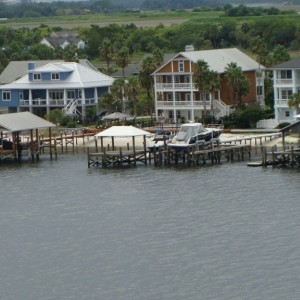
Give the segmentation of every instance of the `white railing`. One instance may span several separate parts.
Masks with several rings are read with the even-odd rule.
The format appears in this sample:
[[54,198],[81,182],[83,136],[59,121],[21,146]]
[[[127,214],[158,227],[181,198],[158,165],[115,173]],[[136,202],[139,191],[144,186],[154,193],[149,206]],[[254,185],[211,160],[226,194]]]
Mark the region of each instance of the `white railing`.
[[[197,100],[192,102],[190,101],[157,101],[157,108],[173,108],[177,108],[181,107],[181,108],[185,107],[192,108],[203,108],[204,106],[204,101],[197,101]],[[211,101],[207,101],[205,102],[207,110],[208,109],[210,109],[211,105]]]
[[290,100],[286,99],[276,99],[275,101],[275,105],[277,106],[288,107],[288,101]]
[[291,85],[293,84],[293,80],[291,79],[276,79],[275,82],[277,85]]
[[[65,100],[63,99],[47,99],[49,100],[43,99],[35,99],[33,100],[20,100],[20,106],[61,106],[61,107],[65,106]],[[94,98],[89,98],[84,100],[86,105],[91,105],[96,104],[96,99]],[[81,105],[82,103],[82,99],[78,99],[77,101],[77,105]],[[68,104],[74,100],[71,99],[67,99],[66,103]]]
[[186,90],[195,89],[195,84],[193,83],[160,83],[156,83],[156,87],[155,85],[156,90],[174,90],[172,89],[181,90]]
[[218,100],[214,100],[214,110],[218,111],[217,112],[215,116],[217,118],[219,118],[228,115],[234,111],[231,107],[227,105],[222,101],[220,99]]

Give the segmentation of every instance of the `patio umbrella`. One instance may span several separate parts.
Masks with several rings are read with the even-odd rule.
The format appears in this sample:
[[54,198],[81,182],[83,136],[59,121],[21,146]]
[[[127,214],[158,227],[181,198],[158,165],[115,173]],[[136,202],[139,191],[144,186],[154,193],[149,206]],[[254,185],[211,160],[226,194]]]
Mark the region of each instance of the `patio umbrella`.
[[124,119],[128,120],[134,118],[131,115],[122,113],[120,112],[115,112],[104,116],[103,118],[102,116],[102,120],[112,120],[110,121],[117,120],[126,120]]

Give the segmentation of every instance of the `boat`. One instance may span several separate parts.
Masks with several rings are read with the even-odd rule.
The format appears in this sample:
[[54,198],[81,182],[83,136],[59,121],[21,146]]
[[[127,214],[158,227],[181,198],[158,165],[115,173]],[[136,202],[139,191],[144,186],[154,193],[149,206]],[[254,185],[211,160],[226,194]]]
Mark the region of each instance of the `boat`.
[[150,137],[147,143],[147,147],[151,153],[152,152],[159,150],[161,148],[165,147],[165,145],[166,145],[172,141],[172,139],[174,136],[171,131],[159,130],[157,130],[155,134]]
[[186,151],[190,147],[196,146],[199,148],[209,144],[218,142],[220,136],[223,131],[223,128],[215,127],[204,127],[202,123],[196,123],[192,122],[190,123],[186,123],[181,125],[180,129],[177,134],[173,137],[172,141],[167,144],[168,147],[173,149],[178,152],[182,151]]

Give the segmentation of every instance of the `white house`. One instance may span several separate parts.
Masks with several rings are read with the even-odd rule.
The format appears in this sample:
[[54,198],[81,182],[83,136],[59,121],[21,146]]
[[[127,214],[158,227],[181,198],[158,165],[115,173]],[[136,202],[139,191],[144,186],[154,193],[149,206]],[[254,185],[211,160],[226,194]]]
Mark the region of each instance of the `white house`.
[[299,110],[288,106],[288,101],[291,96],[296,93],[300,92],[300,57],[296,58],[278,65],[271,68],[273,71],[273,79],[274,101],[275,118],[279,123],[288,122],[294,122],[295,120],[294,116],[299,114]]
[[9,112],[29,111],[37,115],[42,117],[53,109],[62,109],[65,113],[70,115],[75,114],[80,114],[84,120],[86,114],[86,107],[96,107],[101,98],[104,93],[108,92],[115,79],[91,68],[74,62],[63,62],[49,63],[43,66],[36,68],[34,62],[29,62],[27,74],[19,79],[8,84],[0,85],[0,107],[8,107]]

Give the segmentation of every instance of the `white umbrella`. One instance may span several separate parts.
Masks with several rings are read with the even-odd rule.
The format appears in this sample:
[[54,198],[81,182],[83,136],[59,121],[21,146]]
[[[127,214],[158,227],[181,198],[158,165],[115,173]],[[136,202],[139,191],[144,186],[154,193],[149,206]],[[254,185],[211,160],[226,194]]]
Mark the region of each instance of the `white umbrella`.
[[104,116],[104,117],[101,118],[104,120],[123,120],[127,119],[128,120],[133,118],[133,117],[127,114],[126,114],[119,112],[115,112],[110,114]]

